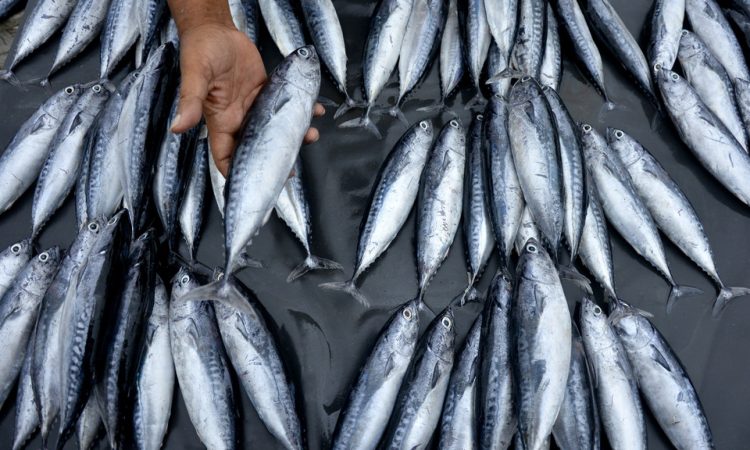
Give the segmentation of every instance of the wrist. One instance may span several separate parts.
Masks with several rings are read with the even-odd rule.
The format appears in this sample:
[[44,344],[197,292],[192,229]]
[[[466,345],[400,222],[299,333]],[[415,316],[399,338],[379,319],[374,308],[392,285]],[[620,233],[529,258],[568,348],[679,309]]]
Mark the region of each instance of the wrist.
[[196,1],[174,0],[169,0],[169,4],[180,35],[198,28],[207,27],[213,27],[235,29],[234,23],[226,0]]

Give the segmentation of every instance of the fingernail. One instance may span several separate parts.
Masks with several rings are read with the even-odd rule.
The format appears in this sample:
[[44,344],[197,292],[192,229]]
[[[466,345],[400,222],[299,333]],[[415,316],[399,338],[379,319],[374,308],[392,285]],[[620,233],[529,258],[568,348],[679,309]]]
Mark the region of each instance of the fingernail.
[[179,124],[181,118],[181,114],[178,113],[173,120],[171,124],[171,130],[174,131],[174,128],[176,124]]

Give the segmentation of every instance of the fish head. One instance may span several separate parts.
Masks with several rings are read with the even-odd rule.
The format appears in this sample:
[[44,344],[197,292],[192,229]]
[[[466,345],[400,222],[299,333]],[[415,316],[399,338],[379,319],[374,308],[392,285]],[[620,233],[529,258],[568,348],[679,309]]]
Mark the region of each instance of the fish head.
[[427,332],[428,347],[437,357],[446,362],[452,362],[454,354],[455,338],[455,328],[453,308],[449,306],[440,314],[434,320]]
[[607,138],[609,149],[614,153],[615,153],[625,166],[629,166],[638,161],[642,156],[644,152],[644,148],[633,138],[621,130],[614,128],[607,128]]
[[533,237],[528,239],[523,248],[516,271],[516,277],[533,281],[538,283],[549,284],[559,283],[559,276],[557,272],[557,267],[542,244]]
[[624,345],[631,349],[639,349],[644,348],[650,344],[653,339],[654,333],[654,329],[648,319],[640,314],[633,312],[626,312],[619,316],[612,323],[614,328]]
[[597,304],[593,300],[589,295],[585,295],[581,301],[580,316],[580,323],[582,336],[586,342],[598,349],[602,349],[610,346],[611,342],[610,338],[611,334],[611,330],[609,320],[605,311]]
[[33,246],[30,239],[25,239],[11,245],[0,254],[0,260],[8,262],[8,267],[17,267],[18,265],[22,265],[29,261],[33,252]]
[[321,71],[319,58],[315,49],[311,44],[297,49],[283,60],[274,71],[273,77],[281,77],[299,89],[315,97],[318,97],[321,79]]
[[393,316],[393,325],[389,328],[390,332],[389,340],[395,343],[394,348],[400,353],[404,355],[411,355],[417,343],[419,332],[419,324],[420,320],[419,315],[419,299],[414,299],[404,304],[397,310]]
[[685,79],[675,72],[671,70],[664,68],[658,63],[654,67],[656,84],[659,88],[663,100],[669,110],[677,112],[684,111],[693,107],[697,101],[697,96]]
[[596,162],[596,161],[607,157],[608,147],[605,138],[595,129],[589,123],[579,123],[579,133],[582,145],[582,148],[585,160],[588,164]]
[[505,311],[509,310],[512,299],[513,287],[513,280],[512,276],[507,268],[503,266],[504,267],[499,268],[495,276],[492,281],[488,292],[487,307],[490,308],[492,303],[493,303]]
[[177,273],[174,276],[172,280],[172,297],[177,298],[181,297],[198,286],[198,282],[196,280],[194,275],[187,267],[181,266]]
[[683,29],[680,38],[678,54],[680,60],[684,61],[696,57],[700,58],[702,54],[705,54],[707,49],[698,36],[691,32]]
[[448,149],[460,157],[465,157],[466,132],[458,117],[454,117],[445,124],[440,132],[439,141],[450,142],[454,145],[448,146]]

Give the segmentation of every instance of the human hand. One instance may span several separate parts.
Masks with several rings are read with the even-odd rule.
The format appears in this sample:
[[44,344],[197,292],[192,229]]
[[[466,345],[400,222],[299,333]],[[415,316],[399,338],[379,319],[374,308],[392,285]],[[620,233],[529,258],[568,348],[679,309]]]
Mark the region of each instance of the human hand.
[[[205,23],[181,31],[180,40],[180,60],[182,77],[178,113],[171,126],[172,133],[182,133],[200,123],[201,116],[205,117],[212,155],[220,172],[227,177],[232,155],[237,145],[238,134],[247,113],[267,78],[264,65],[257,48],[246,36],[231,25],[216,23]],[[305,136],[305,143],[312,143],[319,139],[318,129],[310,128]],[[314,116],[321,116],[326,112],[321,104],[315,104]]]

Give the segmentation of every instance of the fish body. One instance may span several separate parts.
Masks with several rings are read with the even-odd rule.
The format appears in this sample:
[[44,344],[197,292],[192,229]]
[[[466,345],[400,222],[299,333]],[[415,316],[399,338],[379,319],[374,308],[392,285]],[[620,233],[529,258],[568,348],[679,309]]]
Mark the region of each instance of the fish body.
[[219,171],[211,152],[207,152],[209,176],[210,178],[212,190],[216,203],[218,209],[222,218],[224,217],[225,201],[225,194],[224,196],[226,182],[226,178]]
[[587,74],[593,82],[595,87],[605,98],[607,97],[604,79],[604,75],[602,59],[599,51],[594,41],[585,18],[577,0],[564,0],[556,2],[558,14],[572,44],[577,57]]
[[140,32],[138,24],[138,12],[140,8],[140,0],[111,0],[106,20],[101,35],[100,62],[100,78],[108,78],[136,41]]
[[539,242],[541,242],[543,238],[528,208],[529,207],[524,207],[523,213],[517,233],[515,238],[514,247],[518,256],[522,253],[527,241],[532,238]]
[[77,57],[98,36],[105,22],[111,0],[83,0],[76,2],[72,11],[62,34],[55,58],[49,73],[54,73]]
[[81,413],[76,426],[76,436],[79,450],[87,450],[93,447],[96,442],[102,438],[104,427],[97,403],[94,395],[90,394],[85,406]]
[[594,186],[589,186],[588,203],[579,248],[579,254],[582,262],[604,289],[606,294],[612,299],[618,298],[615,288],[614,275],[614,266],[611,249],[611,243],[607,225],[607,221]]
[[429,67],[440,44],[441,36],[448,12],[447,3],[442,0],[418,0],[414,2],[401,47],[398,65],[399,69],[399,94],[396,104],[396,108],[400,105],[406,96],[414,89],[427,73]]
[[546,20],[546,3],[542,0],[519,0],[519,15],[516,35],[510,58],[509,69],[510,75],[526,76],[538,79],[540,75],[545,48]]
[[562,79],[562,57],[560,39],[558,28],[558,23],[551,6],[547,3],[547,26],[545,40],[545,46],[539,81],[542,86],[548,86],[554,90],[558,90]]
[[[136,44],[135,55],[135,66],[140,67],[153,49],[159,45],[159,33],[161,26],[167,22],[165,20],[168,9],[166,0],[140,0],[138,7],[138,12],[137,16],[139,37]],[[233,0],[235,2],[241,5],[241,1]]]
[[457,2],[457,0],[449,0],[446,21],[441,38],[439,58],[439,68],[441,92],[443,102],[455,91],[464,74],[465,67],[462,40]]
[[469,74],[472,82],[477,91],[477,98],[481,98],[480,83],[481,73],[488,55],[490,45],[492,40],[485,7],[485,0],[468,0],[464,6],[465,10],[463,24],[464,46],[466,54],[465,56]]
[[16,397],[15,414],[15,428],[12,446],[13,450],[19,450],[25,445],[37,430],[40,424],[37,405],[32,386],[32,379],[31,364],[33,353],[33,336],[28,345],[21,370],[19,376],[18,388]]
[[336,10],[331,0],[302,0],[300,3],[314,44],[322,61],[328,69],[334,80],[338,90],[346,96],[347,101],[351,103],[347,88],[347,57],[344,36]]
[[258,0],[259,8],[267,28],[269,31],[274,42],[283,56],[286,57],[299,48],[305,46],[305,40],[301,25],[294,11],[291,0]]
[[205,211],[205,205],[207,169],[208,160],[212,157],[208,150],[208,136],[201,135],[195,145],[191,164],[188,168],[186,184],[177,213],[177,218],[183,238],[187,244],[189,257],[194,260],[198,244]]
[[507,68],[514,42],[518,21],[518,0],[485,0],[484,3],[488,26],[495,45],[498,56],[503,62],[495,69],[490,71],[488,75],[493,76],[498,74]]
[[651,34],[647,51],[651,70],[654,70],[657,65],[661,68],[671,70],[677,58],[681,33],[685,14],[686,4],[686,0],[657,0],[654,5],[651,21]]

